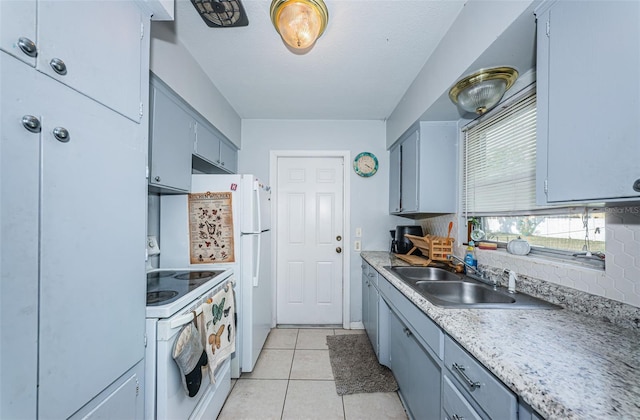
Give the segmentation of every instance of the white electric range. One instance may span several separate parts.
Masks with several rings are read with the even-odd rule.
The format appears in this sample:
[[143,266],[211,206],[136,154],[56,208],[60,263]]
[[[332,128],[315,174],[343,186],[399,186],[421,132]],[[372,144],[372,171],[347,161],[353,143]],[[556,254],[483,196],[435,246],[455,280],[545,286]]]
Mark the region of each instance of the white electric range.
[[180,371],[172,356],[174,344],[182,327],[193,320],[193,314],[207,299],[213,297],[222,287],[234,287],[235,283],[232,269],[154,269],[147,272],[146,342],[145,417],[149,419],[187,419],[216,418],[230,390],[230,363],[228,359],[217,368],[215,385],[211,383],[208,374],[203,374],[200,388],[195,396],[189,397],[184,390]]

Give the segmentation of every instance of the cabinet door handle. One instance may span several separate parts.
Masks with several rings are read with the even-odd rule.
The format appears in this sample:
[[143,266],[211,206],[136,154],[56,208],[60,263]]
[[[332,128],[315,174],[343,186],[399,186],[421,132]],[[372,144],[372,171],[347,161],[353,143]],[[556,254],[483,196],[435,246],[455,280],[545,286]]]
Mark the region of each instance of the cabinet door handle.
[[55,127],[53,130],[53,134],[56,139],[61,142],[65,143],[69,142],[70,138],[70,134],[68,130],[62,127]]
[[20,37],[18,40],[18,45],[22,52],[28,56],[31,57],[36,57],[37,55],[37,49],[36,45],[33,41],[28,38],[24,37]]
[[636,179],[633,185],[633,187],[634,191],[639,192],[640,192],[640,179]]
[[475,389],[480,388],[481,386],[480,382],[475,381],[475,382],[470,379],[465,372],[465,368],[463,366],[456,363],[452,363],[452,369],[458,373],[458,374],[469,387],[472,392]]
[[41,131],[41,124],[38,118],[34,116],[30,115],[26,115],[22,117],[22,124],[24,128],[33,133],[40,133]]
[[57,74],[62,75],[66,75],[67,73],[67,69],[66,65],[63,60],[62,60],[58,58],[53,58],[49,63],[51,67]]
[[405,327],[404,329],[403,327],[403,331],[407,337],[409,337],[413,334],[412,333],[409,329]]
[[154,180],[157,182],[160,182],[161,181],[161,177],[159,176],[155,176]]
[[454,414],[451,418],[450,416],[450,420],[464,420],[464,417],[460,416],[456,414]]

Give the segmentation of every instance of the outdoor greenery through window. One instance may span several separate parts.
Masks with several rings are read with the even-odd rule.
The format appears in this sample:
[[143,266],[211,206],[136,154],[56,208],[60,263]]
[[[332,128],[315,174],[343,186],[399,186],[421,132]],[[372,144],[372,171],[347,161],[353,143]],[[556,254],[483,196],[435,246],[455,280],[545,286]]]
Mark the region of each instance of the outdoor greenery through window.
[[528,241],[536,251],[552,253],[571,258],[577,254],[595,255],[596,259],[604,256],[605,217],[602,209],[582,207],[545,207],[536,205],[536,100],[535,87],[527,91],[518,94],[490,113],[471,123],[464,130],[462,207],[464,216],[484,232],[484,240],[506,243],[519,237]]

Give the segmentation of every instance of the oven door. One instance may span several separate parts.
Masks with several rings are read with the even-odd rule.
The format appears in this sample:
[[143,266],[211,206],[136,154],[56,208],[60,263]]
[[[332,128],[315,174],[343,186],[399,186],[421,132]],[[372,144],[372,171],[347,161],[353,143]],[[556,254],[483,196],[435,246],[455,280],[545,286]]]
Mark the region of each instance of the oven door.
[[202,370],[202,381],[198,393],[193,397],[188,396],[183,386],[180,369],[172,357],[174,344],[183,325],[171,328],[171,319],[183,316],[179,314],[171,318],[157,320],[155,347],[156,345],[155,406],[155,419],[185,419],[216,418],[230,390],[230,363],[228,359],[218,367],[215,376],[216,380],[215,384],[211,384],[208,367]]

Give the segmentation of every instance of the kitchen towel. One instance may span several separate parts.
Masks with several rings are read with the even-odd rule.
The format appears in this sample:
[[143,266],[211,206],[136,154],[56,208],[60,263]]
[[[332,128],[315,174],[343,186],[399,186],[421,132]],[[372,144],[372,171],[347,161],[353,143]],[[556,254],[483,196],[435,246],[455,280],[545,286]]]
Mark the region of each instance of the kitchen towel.
[[214,373],[218,366],[235,351],[235,302],[232,282],[227,284],[223,289],[213,296],[211,303],[204,303],[202,309],[202,317],[205,348],[208,358],[209,372],[212,384],[215,380]]

